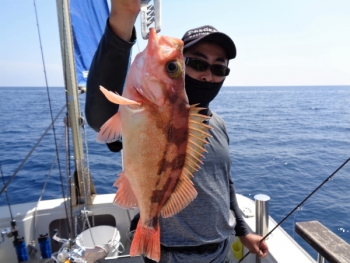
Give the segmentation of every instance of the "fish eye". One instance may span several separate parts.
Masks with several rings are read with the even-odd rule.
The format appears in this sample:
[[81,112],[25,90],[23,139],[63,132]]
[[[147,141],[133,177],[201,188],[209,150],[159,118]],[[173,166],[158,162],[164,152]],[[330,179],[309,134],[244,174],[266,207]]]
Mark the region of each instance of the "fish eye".
[[166,70],[168,74],[171,78],[177,78],[181,75],[183,71],[181,63],[178,61],[171,61],[166,64]]

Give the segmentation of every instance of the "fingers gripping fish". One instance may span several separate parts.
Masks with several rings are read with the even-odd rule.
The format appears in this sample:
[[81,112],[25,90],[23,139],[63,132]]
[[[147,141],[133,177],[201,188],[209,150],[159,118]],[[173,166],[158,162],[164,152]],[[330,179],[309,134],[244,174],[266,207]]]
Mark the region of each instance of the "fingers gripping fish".
[[207,141],[209,126],[202,122],[209,117],[198,113],[204,109],[189,105],[184,86],[184,61],[182,53],[183,42],[175,38],[157,35],[154,29],[151,29],[146,49],[137,55],[130,68],[126,81],[126,85],[122,96],[100,87],[107,99],[116,104],[120,104],[119,111],[101,127],[97,140],[104,142],[113,142],[123,135],[123,151],[124,171],[120,173],[114,185],[119,188],[113,201],[118,205],[124,208],[140,207],[140,218],[130,250],[130,255],[134,256],[142,254],[156,261],[160,261],[160,239],[159,214],[166,218],[174,215],[179,212],[191,202],[198,195],[191,180],[193,173],[199,169]]

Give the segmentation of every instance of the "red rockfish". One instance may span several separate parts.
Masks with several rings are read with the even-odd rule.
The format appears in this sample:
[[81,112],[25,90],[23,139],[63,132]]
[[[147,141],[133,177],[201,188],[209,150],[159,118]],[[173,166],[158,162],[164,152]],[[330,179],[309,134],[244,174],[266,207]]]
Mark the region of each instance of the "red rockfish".
[[124,171],[120,173],[114,185],[118,188],[114,201],[119,206],[125,208],[140,207],[140,217],[132,243],[130,251],[131,257],[142,254],[156,261],[160,261],[160,237],[159,214],[163,217],[169,217],[179,212],[191,202],[197,195],[191,179],[193,172],[199,169],[200,159],[203,155],[206,138],[210,135],[206,132],[210,127],[202,122],[209,117],[198,113],[202,108],[197,108],[189,105],[184,86],[184,61],[182,52],[183,43],[180,39],[164,36],[158,36],[151,27],[147,47],[136,56],[130,68],[122,96],[106,90],[101,86],[101,90],[110,101],[120,105],[118,112],[101,127],[97,140],[105,142],[112,142],[122,137]]

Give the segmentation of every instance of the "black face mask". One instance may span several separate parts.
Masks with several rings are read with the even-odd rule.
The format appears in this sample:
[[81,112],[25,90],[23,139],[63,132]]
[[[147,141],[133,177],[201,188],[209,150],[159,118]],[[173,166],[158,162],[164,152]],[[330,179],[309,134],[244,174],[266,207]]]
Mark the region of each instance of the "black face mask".
[[216,97],[221,88],[223,84],[224,80],[221,82],[205,82],[197,80],[192,78],[187,75],[185,75],[185,88],[188,98],[190,106],[191,105],[200,103],[197,107],[204,107],[208,109],[204,112],[200,112],[202,113],[207,114],[211,111],[209,111],[208,106],[209,108],[209,103]]

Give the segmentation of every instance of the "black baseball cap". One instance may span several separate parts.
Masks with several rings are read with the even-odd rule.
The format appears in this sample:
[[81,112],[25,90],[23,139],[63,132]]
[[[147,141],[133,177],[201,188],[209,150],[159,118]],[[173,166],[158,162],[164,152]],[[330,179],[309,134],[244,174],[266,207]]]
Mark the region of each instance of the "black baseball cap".
[[215,28],[214,27],[209,25],[205,25],[205,26],[200,27],[189,30],[185,33],[182,39],[184,43],[184,49],[186,49],[203,40],[216,42],[217,43],[224,48],[227,54],[228,58],[228,59],[232,59],[236,57],[236,49],[235,45],[233,41],[230,37],[225,34],[220,32]]

